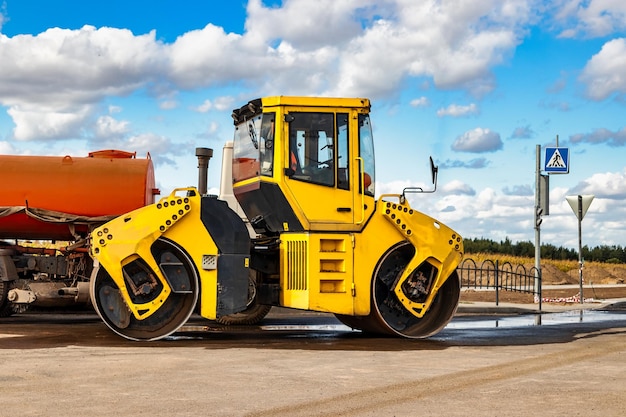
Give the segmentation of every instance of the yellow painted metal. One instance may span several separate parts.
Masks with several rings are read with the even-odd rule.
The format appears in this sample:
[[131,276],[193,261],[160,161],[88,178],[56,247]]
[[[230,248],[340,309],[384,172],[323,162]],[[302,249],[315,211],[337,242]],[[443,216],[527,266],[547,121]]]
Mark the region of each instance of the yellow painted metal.
[[344,314],[354,315],[353,248],[353,235],[349,233],[283,233],[281,237],[280,251],[281,265],[281,305],[287,307]]
[[[463,245],[461,237],[451,229],[442,223],[420,212],[413,210],[400,195],[388,195],[381,197],[378,203],[378,210],[384,218],[388,220],[404,238],[410,242],[416,249],[415,255],[408,263],[394,287],[394,291],[399,300],[409,312],[419,318],[423,317],[432,303],[438,291],[446,280],[450,276],[462,259],[463,255]],[[416,269],[425,262],[427,262],[436,268],[437,273],[432,284],[427,298],[424,303],[417,303],[410,300],[404,293],[401,287]],[[400,202],[394,203],[383,200],[384,197],[397,197]]]
[[322,97],[290,96],[271,96],[262,98],[262,103],[264,110],[277,106],[289,106],[312,107],[320,107],[326,110],[334,107],[337,108],[345,108],[350,109],[354,108],[363,109],[363,111],[369,112],[370,102],[368,98],[344,98]]
[[[461,237],[453,230],[431,217],[412,209],[406,202],[402,204],[388,201],[391,196],[399,199],[400,195],[384,195],[377,202],[376,211],[361,233],[324,233],[314,232],[281,234],[281,305],[286,307],[358,316],[370,314],[372,283],[379,261],[389,249],[402,242],[409,241],[416,249],[415,255],[398,279],[394,289],[401,303],[415,316],[422,317],[427,311],[444,282],[451,276],[463,257],[463,246]],[[438,270],[425,303],[414,303],[402,293],[401,286],[410,276],[411,272],[424,262],[429,262]]]
[[[437,274],[425,303],[416,311],[417,306],[401,293],[399,299],[412,314],[423,316],[430,306],[442,285],[453,273],[463,256],[462,238],[456,232],[432,218],[410,208],[408,204],[395,204],[396,211],[402,211],[401,224],[397,224],[398,214],[392,218],[394,203],[384,200],[390,196],[383,196],[377,203],[376,211],[362,232],[355,234],[354,253],[354,315],[368,315],[371,307],[372,280],[376,274],[379,261],[389,249],[407,240],[417,249],[415,255],[398,280],[395,288],[400,288],[401,284],[409,277],[411,270],[425,262],[429,262],[437,268]],[[333,311],[337,306],[325,306],[324,311]]]
[[[277,123],[274,152],[275,169],[272,177],[261,176],[234,184],[234,187],[248,187],[257,180],[277,184],[306,231],[302,233],[291,233],[286,223],[281,234],[281,265],[280,282],[282,290],[280,304],[287,307],[352,315],[368,315],[371,309],[372,283],[378,263],[389,249],[408,240],[416,249],[415,255],[403,272],[394,288],[401,303],[414,315],[421,318],[431,305],[439,289],[461,261],[463,248],[460,236],[451,229],[432,218],[411,209],[407,203],[390,203],[383,198],[402,199],[397,195],[387,195],[378,200],[359,191],[359,184],[365,184],[364,160],[359,156],[358,115],[370,113],[370,102],[366,99],[291,97],[278,97],[262,98],[263,112],[275,112]],[[297,180],[284,175],[284,169],[290,167],[289,139],[289,124],[284,122],[286,115],[293,112],[312,112],[349,113],[350,187],[346,190]],[[401,286],[423,262],[429,262],[438,271],[425,303],[414,303],[402,293]],[[321,242],[341,242],[342,251],[325,251]]]
[[[349,155],[359,155],[359,144],[357,122],[359,114],[369,114],[370,102],[367,98],[335,98],[276,96],[262,98],[263,112],[276,112],[277,128],[274,144],[274,165],[273,176],[258,176],[234,183],[233,187],[236,195],[238,189],[248,188],[262,182],[277,184],[305,230],[318,231],[360,231],[366,218],[374,212],[374,198],[358,192],[359,180],[363,181],[363,173],[358,171],[363,166],[361,157],[353,157],[350,167],[350,189],[346,190],[333,187],[319,185],[290,178],[284,174],[285,168],[290,168],[289,135],[289,124],[284,122],[285,115],[291,112],[312,112],[321,111],[329,113],[348,113],[350,121]],[[284,231],[288,231],[289,224],[284,224]],[[359,216],[360,222],[355,223],[355,216]]]
[[[168,196],[161,199],[158,203],[135,210],[117,218],[94,230],[91,235],[92,242],[91,254],[106,270],[117,285],[124,300],[137,321],[145,319],[157,311],[170,294],[171,289],[150,251],[152,244],[161,237],[170,239],[186,251],[193,261],[193,266],[199,274],[201,291],[200,295],[201,307],[201,315],[210,319],[215,319],[217,306],[217,270],[207,270],[197,267],[202,264],[203,256],[218,256],[217,247],[201,222],[200,215],[201,198],[195,188],[183,188],[175,190]],[[142,259],[149,267],[157,280],[162,284],[163,288],[156,298],[148,303],[136,304],[132,302],[122,268],[138,259]],[[179,193],[186,194],[180,197]]]

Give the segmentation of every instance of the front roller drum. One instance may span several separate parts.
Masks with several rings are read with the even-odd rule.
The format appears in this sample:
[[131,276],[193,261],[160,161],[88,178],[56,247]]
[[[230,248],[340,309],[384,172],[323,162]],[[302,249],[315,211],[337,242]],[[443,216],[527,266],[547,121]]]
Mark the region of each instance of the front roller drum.
[[423,317],[418,318],[405,308],[394,292],[394,288],[398,279],[415,253],[414,247],[407,242],[391,248],[383,257],[375,272],[373,281],[371,310],[369,316],[337,316],[339,320],[350,327],[371,333],[399,336],[407,338],[424,338],[435,334],[445,327],[454,315],[458,306],[460,295],[460,281],[455,271],[445,282],[438,292],[432,304]]
[[[141,320],[134,316],[123,298],[118,286],[102,266],[95,267],[91,280],[91,295],[92,303],[96,311],[108,327],[122,337],[137,341],[148,341],[161,339],[173,333],[187,321],[196,306],[199,290],[198,275],[191,259],[178,245],[161,237],[152,245],[151,252],[162,273],[166,278],[172,290],[160,307],[151,315]],[[149,302],[157,297],[163,286],[145,263],[138,259],[123,267],[125,283],[133,303],[138,304]]]

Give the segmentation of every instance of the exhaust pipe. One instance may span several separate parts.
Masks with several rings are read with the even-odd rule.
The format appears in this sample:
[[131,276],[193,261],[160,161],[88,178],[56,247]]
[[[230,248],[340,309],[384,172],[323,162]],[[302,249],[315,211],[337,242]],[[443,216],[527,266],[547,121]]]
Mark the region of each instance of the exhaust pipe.
[[208,169],[209,161],[213,155],[213,150],[210,148],[197,147],[196,150],[196,155],[198,159],[198,167],[199,171],[198,184],[198,190],[201,195],[207,195],[207,185]]

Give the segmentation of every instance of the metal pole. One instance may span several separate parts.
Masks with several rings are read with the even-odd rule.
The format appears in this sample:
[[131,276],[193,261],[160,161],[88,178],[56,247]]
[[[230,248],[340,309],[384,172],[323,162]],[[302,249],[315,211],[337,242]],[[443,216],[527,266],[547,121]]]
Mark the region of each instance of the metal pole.
[[207,185],[208,169],[209,161],[213,155],[213,150],[210,148],[197,147],[196,150],[196,155],[198,159],[199,176],[198,177],[198,190],[201,196],[207,194]]
[[494,280],[496,298],[496,306],[500,305],[499,304],[499,265],[498,260],[496,260],[495,264],[495,268],[494,275],[495,273]]
[[541,281],[540,277],[541,273],[540,246],[540,233],[539,214],[540,202],[539,197],[541,161],[541,145],[536,145],[536,168],[535,191],[535,232],[535,290],[538,295],[539,311],[542,309],[542,298]]
[[580,300],[580,304],[584,303],[583,288],[583,274],[582,251],[582,226],[581,228],[582,220],[582,195],[578,195],[578,233],[579,239],[578,243],[579,249],[579,270]]

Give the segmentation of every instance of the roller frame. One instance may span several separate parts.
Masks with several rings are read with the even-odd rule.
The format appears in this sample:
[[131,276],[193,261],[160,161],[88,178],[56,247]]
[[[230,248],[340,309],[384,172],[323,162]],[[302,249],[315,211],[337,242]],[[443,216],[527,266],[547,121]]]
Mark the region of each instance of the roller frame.
[[[138,209],[120,217],[94,230],[91,250],[92,256],[96,255],[100,265],[104,267],[118,287],[124,301],[133,315],[138,320],[142,320],[154,314],[167,299],[172,289],[153,257],[150,250],[155,241],[192,210],[192,201],[190,197],[180,197],[175,194],[181,191],[194,190],[190,188],[181,188],[173,191],[171,195],[158,203]],[[145,262],[162,286],[161,292],[150,302],[139,304],[134,303],[128,291],[128,286],[124,276],[123,267],[140,258]]]

